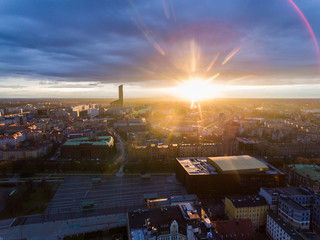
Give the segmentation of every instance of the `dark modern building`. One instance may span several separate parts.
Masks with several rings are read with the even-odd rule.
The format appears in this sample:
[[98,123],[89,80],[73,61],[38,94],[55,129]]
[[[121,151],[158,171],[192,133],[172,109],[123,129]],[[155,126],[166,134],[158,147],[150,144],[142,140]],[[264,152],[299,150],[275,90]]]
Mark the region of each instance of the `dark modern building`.
[[91,138],[87,137],[70,139],[64,144],[62,145],[61,150],[61,156],[66,159],[83,160],[87,160],[96,159],[100,160],[104,159],[109,155],[113,153],[114,149],[114,140],[112,136],[97,136],[99,137]]
[[177,158],[177,167],[176,169],[177,177],[187,188],[190,194],[191,193],[214,196],[221,196],[241,194],[253,194],[259,192],[260,187],[280,187],[285,185],[285,175],[279,170],[267,163],[247,155],[242,156],[229,156],[200,158]]
[[110,106],[111,105],[113,107],[123,107],[123,85],[120,85],[118,88],[118,93],[119,95],[118,100],[111,102]]

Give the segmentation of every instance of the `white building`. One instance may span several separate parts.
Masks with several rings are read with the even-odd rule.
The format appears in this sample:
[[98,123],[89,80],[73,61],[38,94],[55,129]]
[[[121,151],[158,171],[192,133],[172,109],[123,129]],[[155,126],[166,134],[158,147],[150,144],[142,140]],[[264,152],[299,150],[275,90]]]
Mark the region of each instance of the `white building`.
[[275,213],[269,212],[267,216],[266,231],[267,236],[272,240],[303,240],[303,239],[296,230],[295,230],[283,221],[279,215]]
[[23,109],[20,107],[6,107],[6,109],[5,109],[7,114],[11,114],[16,113],[21,114],[23,113]]
[[89,108],[88,111],[88,115],[91,116],[95,116],[99,115],[99,109],[93,108]]

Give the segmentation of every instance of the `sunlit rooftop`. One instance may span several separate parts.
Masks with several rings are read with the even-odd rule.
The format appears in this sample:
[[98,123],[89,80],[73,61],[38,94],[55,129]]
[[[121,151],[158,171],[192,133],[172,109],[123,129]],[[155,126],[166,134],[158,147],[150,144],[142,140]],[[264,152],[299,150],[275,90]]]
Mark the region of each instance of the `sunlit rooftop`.
[[269,170],[269,167],[265,164],[257,159],[248,155],[243,155],[241,156],[230,156],[214,157],[210,157],[208,158],[208,162],[215,167],[218,171],[222,173],[235,172],[247,172],[245,173],[254,172],[264,172]]
[[189,175],[201,175],[218,174],[239,173],[244,174],[249,173],[253,173],[272,174],[279,173],[278,170],[274,169],[270,167],[265,163],[253,157],[246,155],[241,156],[228,156],[212,157],[204,158],[206,157],[188,158],[178,158],[177,160],[183,167],[187,171]]

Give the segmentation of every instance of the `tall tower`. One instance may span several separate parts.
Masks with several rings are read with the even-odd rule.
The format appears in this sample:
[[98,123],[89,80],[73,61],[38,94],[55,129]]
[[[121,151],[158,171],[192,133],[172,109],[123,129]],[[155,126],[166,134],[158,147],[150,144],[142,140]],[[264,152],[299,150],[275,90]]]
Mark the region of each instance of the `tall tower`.
[[118,95],[119,95],[118,99],[110,103],[111,106],[114,107],[123,107],[123,85],[119,85],[118,90]]
[[123,85],[120,85],[118,88],[119,93],[119,97],[118,102],[119,100],[119,106],[122,107],[123,107]]

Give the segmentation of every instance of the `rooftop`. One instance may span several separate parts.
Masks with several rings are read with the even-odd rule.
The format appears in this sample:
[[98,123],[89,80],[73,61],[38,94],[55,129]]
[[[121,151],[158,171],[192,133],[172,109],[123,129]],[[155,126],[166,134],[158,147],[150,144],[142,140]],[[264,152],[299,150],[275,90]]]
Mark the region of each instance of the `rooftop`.
[[224,236],[228,234],[228,235],[232,234],[234,236],[244,236],[244,235],[249,237],[253,235],[255,231],[255,229],[253,226],[251,219],[235,219],[231,220],[215,221],[214,220],[213,225],[214,227],[219,234]]
[[283,174],[283,173],[269,164],[252,157],[246,155],[244,156],[233,156],[227,157],[223,156],[219,157],[211,157],[207,158],[203,157],[179,158],[176,159],[189,175],[200,175],[223,174],[237,173],[246,174],[252,173],[267,174]]
[[248,155],[244,155],[240,156],[230,156],[214,157],[210,157],[208,158],[208,162],[216,168],[218,172],[222,173],[239,172],[252,173],[261,172],[265,172],[269,170],[269,167],[264,163],[255,158]]
[[260,195],[246,195],[242,196],[233,196],[225,197],[230,200],[236,208],[250,207],[254,207],[268,205],[268,204],[265,199],[265,198]]
[[183,203],[179,204],[180,209],[183,215],[184,219],[189,220],[201,219],[200,218],[199,213],[198,211],[193,204],[189,203]]
[[163,225],[166,225],[168,222],[168,228],[173,221],[177,221],[179,225],[179,232],[185,232],[186,228],[186,223],[183,216],[179,206],[168,206],[164,208],[155,208],[147,209],[143,210],[139,209],[128,213],[128,219],[130,231],[146,228],[146,219],[154,227],[160,231],[165,231],[169,229],[163,229]]
[[112,146],[113,144],[113,137],[109,136],[99,136],[95,138],[84,137],[80,138],[69,139],[64,145],[65,146],[78,146],[82,144],[90,144],[96,146]]
[[314,195],[314,192],[311,190],[303,187],[291,186],[293,187],[289,187],[271,188],[267,188],[263,187],[264,190],[270,194],[278,195],[283,194],[289,196],[305,196]]
[[217,173],[216,169],[207,162],[207,158],[178,158],[177,160],[190,175],[202,175],[217,174]]
[[255,144],[259,142],[257,139],[251,139],[243,137],[237,137],[236,140],[244,144]]
[[297,203],[293,200],[287,197],[281,197],[280,200],[280,202],[284,202],[285,204],[290,206],[291,207],[296,211],[311,211],[301,205]]
[[316,181],[320,182],[320,166],[307,164],[294,164],[288,166],[295,171],[295,172],[304,177],[309,176],[312,181]]
[[148,201],[149,206],[153,207],[162,206],[175,205],[179,203],[193,202],[197,200],[199,200],[198,199],[197,195],[191,194],[187,195],[184,195],[172,196],[169,198],[161,198],[149,200]]

